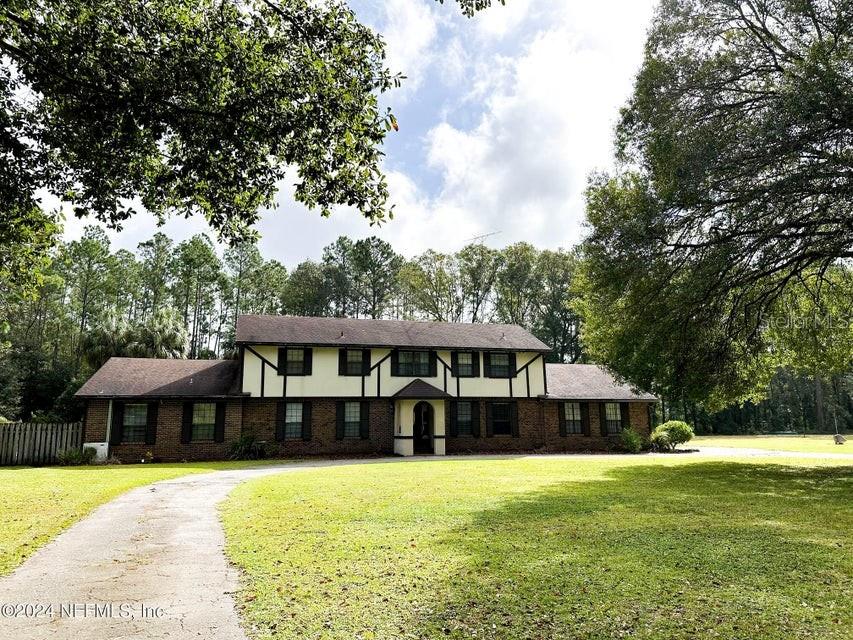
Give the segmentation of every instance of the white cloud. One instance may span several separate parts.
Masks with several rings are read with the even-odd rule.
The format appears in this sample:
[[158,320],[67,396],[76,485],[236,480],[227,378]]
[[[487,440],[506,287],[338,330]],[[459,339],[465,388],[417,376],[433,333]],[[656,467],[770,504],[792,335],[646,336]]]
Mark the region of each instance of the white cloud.
[[384,21],[378,28],[385,40],[388,67],[395,73],[403,73],[406,77],[401,91],[395,92],[395,97],[399,100],[409,96],[421,86],[425,70],[433,62],[435,57],[431,47],[435,40],[437,31],[437,19],[434,12],[433,2],[426,0],[407,0],[403,2],[390,2],[384,5]]

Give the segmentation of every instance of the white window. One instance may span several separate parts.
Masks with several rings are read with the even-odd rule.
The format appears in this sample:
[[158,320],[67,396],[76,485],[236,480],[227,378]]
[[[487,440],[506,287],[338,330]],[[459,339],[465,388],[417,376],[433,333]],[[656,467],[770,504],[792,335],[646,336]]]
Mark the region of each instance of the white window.
[[305,354],[304,349],[298,348],[288,348],[286,351],[286,371],[288,375],[303,375],[305,366],[304,365]]
[[363,359],[363,350],[354,350],[350,349],[346,351],[346,375],[362,375]]
[[492,353],[490,356],[490,375],[493,377],[503,377],[507,378],[510,377],[509,354],[505,353]]
[[145,442],[147,416],[147,404],[125,404],[124,411],[121,439],[122,443]]
[[621,420],[621,412],[619,403],[606,403],[605,406],[606,433],[610,435],[620,433],[622,429]]
[[583,430],[581,412],[581,406],[579,402],[567,402],[563,404],[566,430],[566,434],[581,434]]
[[303,408],[302,403],[287,403],[285,409],[285,431],[284,435],[285,439],[300,439],[302,436],[303,414]]
[[191,440],[196,441],[213,440],[214,436],[216,413],[216,407],[215,403],[195,403],[193,406],[193,414]]
[[360,438],[361,411],[361,402],[346,402],[344,408],[344,438]]
[[461,436],[468,436],[472,435],[473,429],[472,403],[469,401],[459,401],[457,404],[457,433]]
[[398,355],[398,375],[403,376],[429,376],[429,352],[425,351],[400,351]]
[[474,360],[475,354],[471,352],[459,352],[456,354],[457,364],[457,376],[462,377],[474,377]]

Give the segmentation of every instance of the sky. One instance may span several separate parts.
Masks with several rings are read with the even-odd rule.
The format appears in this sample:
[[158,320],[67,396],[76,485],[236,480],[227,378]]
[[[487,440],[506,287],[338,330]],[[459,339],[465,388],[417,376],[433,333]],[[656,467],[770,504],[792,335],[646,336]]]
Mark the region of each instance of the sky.
[[[390,132],[384,145],[386,174],[395,218],[379,227],[372,226],[355,211],[341,207],[328,219],[292,201],[292,185],[282,184],[274,208],[263,212],[259,225],[261,254],[289,265],[321,257],[322,249],[343,234],[355,239],[376,235],[390,242],[398,252],[410,258],[428,249],[452,253],[476,238],[495,248],[524,240],[542,249],[571,248],[584,237],[584,191],[590,172],[611,168],[613,131],[621,108],[629,98],[656,0],[507,0],[467,20],[452,0],[440,4],[434,0],[349,0],[359,19],[385,36],[390,70],[406,75],[402,87],[382,95],[383,106],[390,106],[398,119],[400,132]],[[131,249],[158,231],[153,217],[144,212],[125,224],[121,232],[108,232],[114,249]],[[199,232],[212,234],[203,218],[172,218],[160,230],[179,242]],[[77,239],[90,221],[71,218],[65,221],[65,240]]]

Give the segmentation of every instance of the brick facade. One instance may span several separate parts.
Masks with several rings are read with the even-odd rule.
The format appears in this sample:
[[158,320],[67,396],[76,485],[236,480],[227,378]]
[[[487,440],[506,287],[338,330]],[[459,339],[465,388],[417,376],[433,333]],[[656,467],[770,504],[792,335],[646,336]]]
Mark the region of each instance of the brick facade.
[[[388,399],[370,399],[369,437],[338,440],[336,436],[336,403],[334,399],[312,399],[312,436],[310,440],[295,439],[276,442],[275,435],[276,399],[232,399],[226,403],[224,442],[192,442],[184,445],[180,441],[183,404],[181,400],[159,400],[156,442],[152,444],[130,443],[110,445],[111,454],[123,461],[138,461],[150,451],[156,459],[167,461],[218,459],[227,458],[230,445],[243,433],[250,433],[266,443],[268,452],[275,457],[322,455],[356,455],[389,454],[393,453],[393,401]],[[590,403],[590,435],[560,436],[558,413],[560,402],[535,399],[517,399],[518,415],[518,437],[499,435],[486,437],[486,401],[480,400],[480,437],[462,436],[445,438],[446,453],[487,452],[516,452],[605,451],[614,449],[619,441],[618,436],[601,436],[597,403]],[[108,400],[94,399],[88,402],[85,420],[85,439],[88,443],[107,440]],[[648,402],[631,402],[629,406],[629,422],[631,427],[645,435],[649,434]]]

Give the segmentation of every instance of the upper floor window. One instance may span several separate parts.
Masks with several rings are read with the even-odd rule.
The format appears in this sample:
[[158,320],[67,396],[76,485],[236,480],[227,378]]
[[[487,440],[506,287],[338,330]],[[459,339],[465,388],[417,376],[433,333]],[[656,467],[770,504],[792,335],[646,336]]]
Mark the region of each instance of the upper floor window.
[[358,376],[369,375],[370,369],[370,349],[341,349],[339,352],[339,375],[348,376]]
[[465,351],[458,351],[451,354],[451,367],[456,377],[479,377],[479,354],[475,352]]
[[147,414],[148,404],[125,404],[124,409],[121,439],[122,443],[144,442],[146,434]]
[[216,403],[193,403],[192,418],[191,441],[199,441],[214,440],[216,416]]
[[605,403],[605,416],[606,432],[608,435],[619,434],[622,430],[621,408],[619,403]]
[[581,404],[578,402],[565,402],[563,405],[565,424],[567,434],[582,434],[583,430],[581,410]]
[[426,377],[430,375],[430,353],[426,351],[399,351],[398,356],[397,375],[402,376],[421,376]]
[[283,347],[279,349],[278,362],[279,375],[299,376],[311,375],[312,363],[312,349],[308,348],[294,347]]
[[504,352],[489,352],[484,354],[484,363],[486,376],[494,378],[509,378],[515,376],[516,357],[514,353]]

